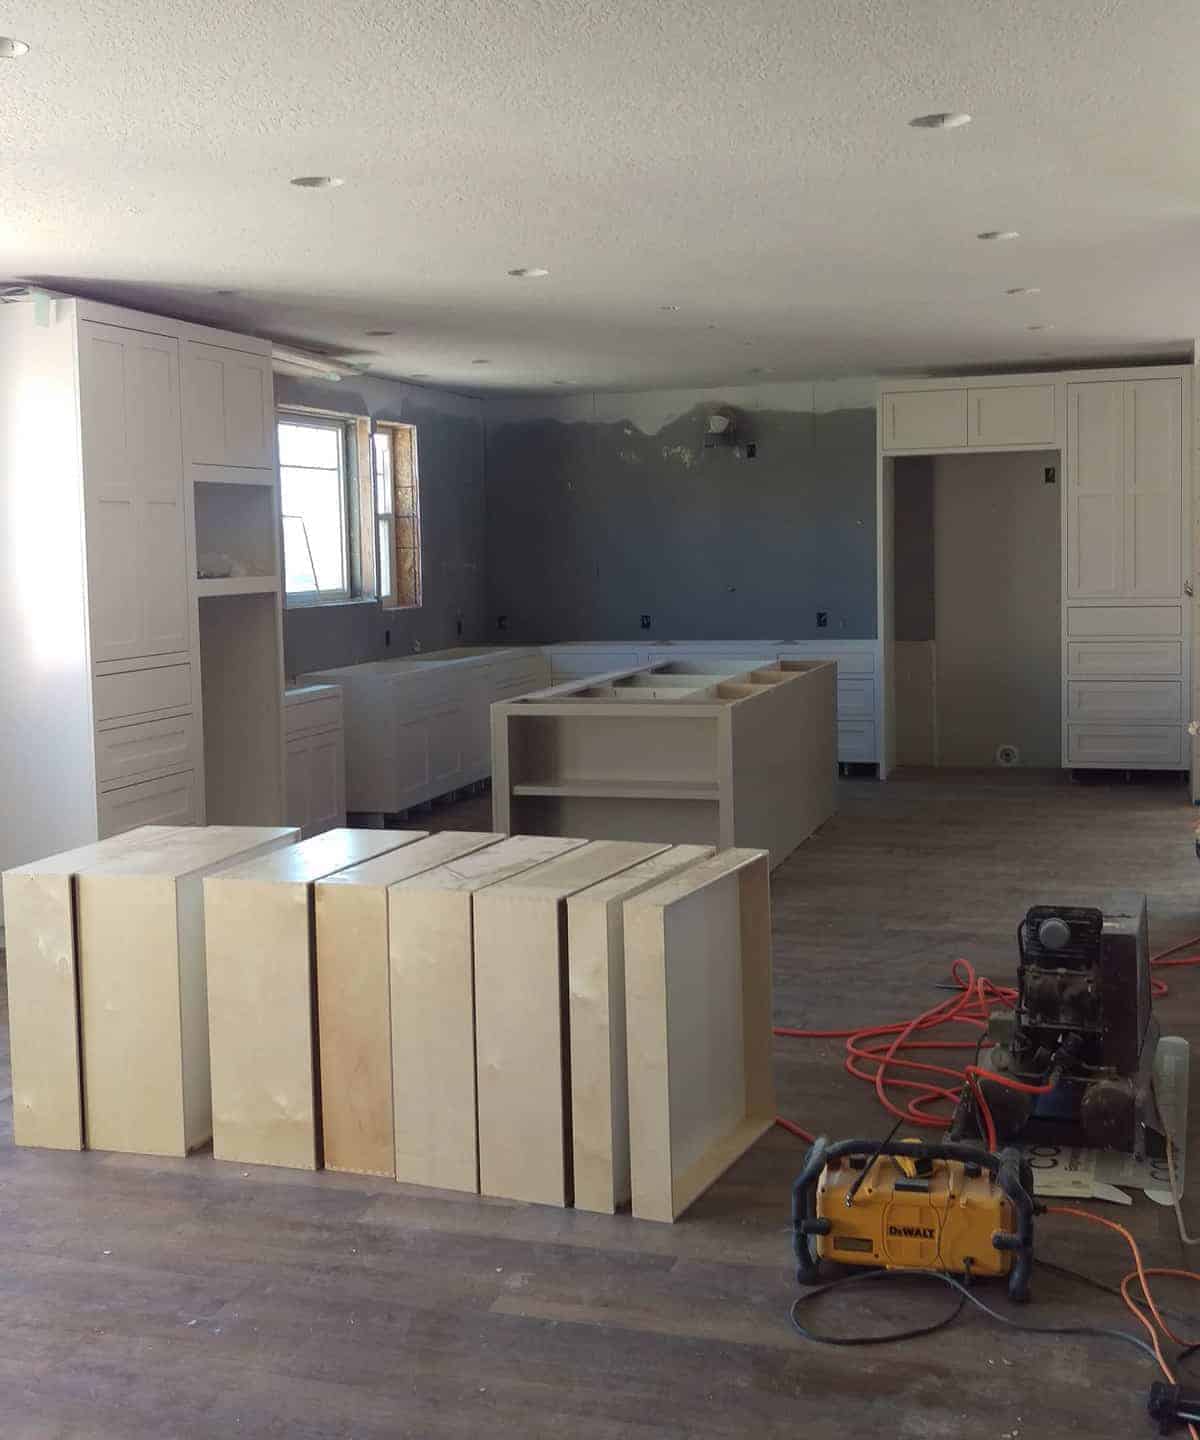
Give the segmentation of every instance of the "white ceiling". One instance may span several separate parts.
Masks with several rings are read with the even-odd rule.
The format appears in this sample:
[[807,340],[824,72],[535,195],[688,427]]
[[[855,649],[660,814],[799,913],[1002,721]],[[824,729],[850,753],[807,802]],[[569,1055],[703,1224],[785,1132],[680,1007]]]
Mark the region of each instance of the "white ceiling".
[[[693,385],[923,370],[1178,354],[1200,333],[1200,7],[1195,0],[383,0],[0,0],[0,31],[31,43],[29,56],[0,63],[0,278],[30,278],[353,354],[379,373],[428,379],[460,389]],[[933,110],[969,110],[974,123],[949,132],[911,129],[909,118]],[[345,177],[340,189],[299,190],[288,177],[319,172]],[[518,281],[505,273],[516,265],[546,265],[550,278]],[[978,242],[978,230],[1017,228],[1015,242]],[[1010,286],[1040,286],[1040,295],[1007,297]]]

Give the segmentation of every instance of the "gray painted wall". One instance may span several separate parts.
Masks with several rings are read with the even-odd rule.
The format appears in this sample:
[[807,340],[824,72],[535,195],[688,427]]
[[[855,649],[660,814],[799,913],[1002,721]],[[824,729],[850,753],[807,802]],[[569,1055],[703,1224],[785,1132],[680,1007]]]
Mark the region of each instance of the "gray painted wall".
[[1023,765],[1057,767],[1061,763],[1060,546],[1060,487],[1043,483],[1043,466],[1058,463],[1057,452],[938,457],[933,466],[936,545],[936,683],[940,764],[946,765],[991,766],[1000,743],[1017,744]]
[[[765,386],[749,391],[581,397],[552,413],[523,413],[519,406],[488,408],[486,517],[487,639],[521,643],[620,638],[872,638],[876,632],[875,555],[875,414],[862,384],[844,403],[821,403],[815,386]],[[703,450],[707,413],[718,402],[735,408],[740,438],[757,444],[757,459],[737,459],[729,450]],[[828,611],[828,627],[818,629],[816,611]],[[648,632],[639,626],[642,614],[652,616]]]
[[423,554],[423,606],[417,611],[384,611],[376,601],[290,609],[285,612],[285,666],[288,677],[311,670],[411,653],[415,641],[425,650],[480,640],[484,625],[484,439],[481,404],[478,400],[383,379],[359,378],[332,384],[276,375],[276,404],[294,404],[412,424],[417,427]]

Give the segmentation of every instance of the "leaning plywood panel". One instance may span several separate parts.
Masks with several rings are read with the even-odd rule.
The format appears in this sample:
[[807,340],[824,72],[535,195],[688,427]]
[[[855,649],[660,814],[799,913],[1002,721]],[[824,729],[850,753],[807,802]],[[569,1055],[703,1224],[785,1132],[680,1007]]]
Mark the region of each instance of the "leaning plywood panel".
[[79,871],[125,852],[157,843],[172,827],[148,826],[10,870],[3,875],[9,1027],[12,1075],[14,1140],[19,1145],[80,1150],[85,1144],[80,1068],[80,1056],[75,884]]
[[336,829],[206,878],[204,883],[205,925],[213,1112],[213,1152],[217,1159],[314,1169],[320,1165],[316,1059],[314,887],[316,881],[414,842],[423,832]]
[[623,908],[626,901],[714,853],[711,847],[679,845],[573,897],[567,901],[572,1139],[574,1164],[574,1205],[579,1208],[611,1213],[630,1200],[629,1125],[626,1049]]
[[475,1193],[479,1190],[475,1037],[474,904],[476,893],[584,845],[585,841],[559,837],[514,837],[392,887],[389,894],[393,1082],[396,1180]]
[[180,1156],[211,1138],[212,1127],[202,885],[204,876],[239,860],[292,844],[298,832],[290,828],[213,826],[173,829],[156,845],[90,866],[78,879],[78,930],[85,1123],[90,1148]]
[[389,886],[494,844],[504,837],[491,833],[443,832],[333,876],[316,885],[317,991],[322,1130],[326,1169],[394,1177],[393,1083],[389,962]]
[[766,853],[741,849],[723,852],[627,903],[624,922],[632,1200],[634,1216],[672,1222],[773,1124],[774,1098],[771,1071],[771,947],[768,862]]
[[667,848],[651,843],[601,840],[478,894],[475,906],[476,1029],[480,1182],[484,1194],[561,1206],[572,1203],[572,1173],[565,936],[568,897],[628,869]]

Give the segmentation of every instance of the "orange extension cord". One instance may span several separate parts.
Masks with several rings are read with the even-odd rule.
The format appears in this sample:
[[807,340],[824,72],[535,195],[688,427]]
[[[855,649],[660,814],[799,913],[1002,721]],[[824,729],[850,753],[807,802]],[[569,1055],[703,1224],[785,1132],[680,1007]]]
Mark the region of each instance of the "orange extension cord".
[[[775,1036],[797,1039],[842,1039],[846,1041],[845,1069],[851,1075],[872,1085],[883,1108],[894,1118],[919,1127],[946,1129],[964,1084],[972,1085],[984,1126],[988,1149],[996,1149],[995,1127],[979,1083],[981,1076],[991,1083],[1033,1094],[1048,1093],[1050,1086],[1033,1086],[968,1065],[961,1068],[903,1057],[902,1052],[920,1051],[975,1050],[981,1034],[986,1030],[989,1010],[998,1005],[1013,1007],[1017,992],[976,975],[969,962],[956,959],[950,971],[959,993],[907,1021],[841,1030],[807,1030],[776,1026]],[[1151,961],[1152,968],[1200,966],[1200,954],[1178,954],[1200,943],[1200,935],[1156,955]],[[948,1025],[965,1025],[975,1032],[975,1039],[915,1038]],[[815,1137],[795,1122],[778,1115],[776,1124],[810,1144]],[[1152,992],[1157,999],[1168,994],[1166,983],[1152,977]],[[897,1075],[897,1070],[942,1078],[943,1083]],[[888,1090],[912,1091],[903,1103],[893,1099]],[[925,1107],[948,1104],[950,1112],[931,1112]]]

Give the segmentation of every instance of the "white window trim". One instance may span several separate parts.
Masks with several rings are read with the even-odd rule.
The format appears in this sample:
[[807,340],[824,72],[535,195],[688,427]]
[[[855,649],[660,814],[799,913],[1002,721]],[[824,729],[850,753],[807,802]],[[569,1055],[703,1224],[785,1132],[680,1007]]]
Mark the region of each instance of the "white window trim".
[[[343,555],[343,572],[349,582],[351,573],[350,534],[350,501],[349,488],[352,482],[349,461],[349,449],[356,417],[336,413],[277,407],[275,419],[276,426],[283,424],[307,425],[322,428],[338,428],[341,433],[341,535]],[[285,609],[316,608],[354,603],[358,599],[348,586],[333,590],[318,589],[290,591],[287,587],[286,564],[286,549],[281,540],[280,549]],[[280,475],[281,519],[282,525],[282,480]]]

